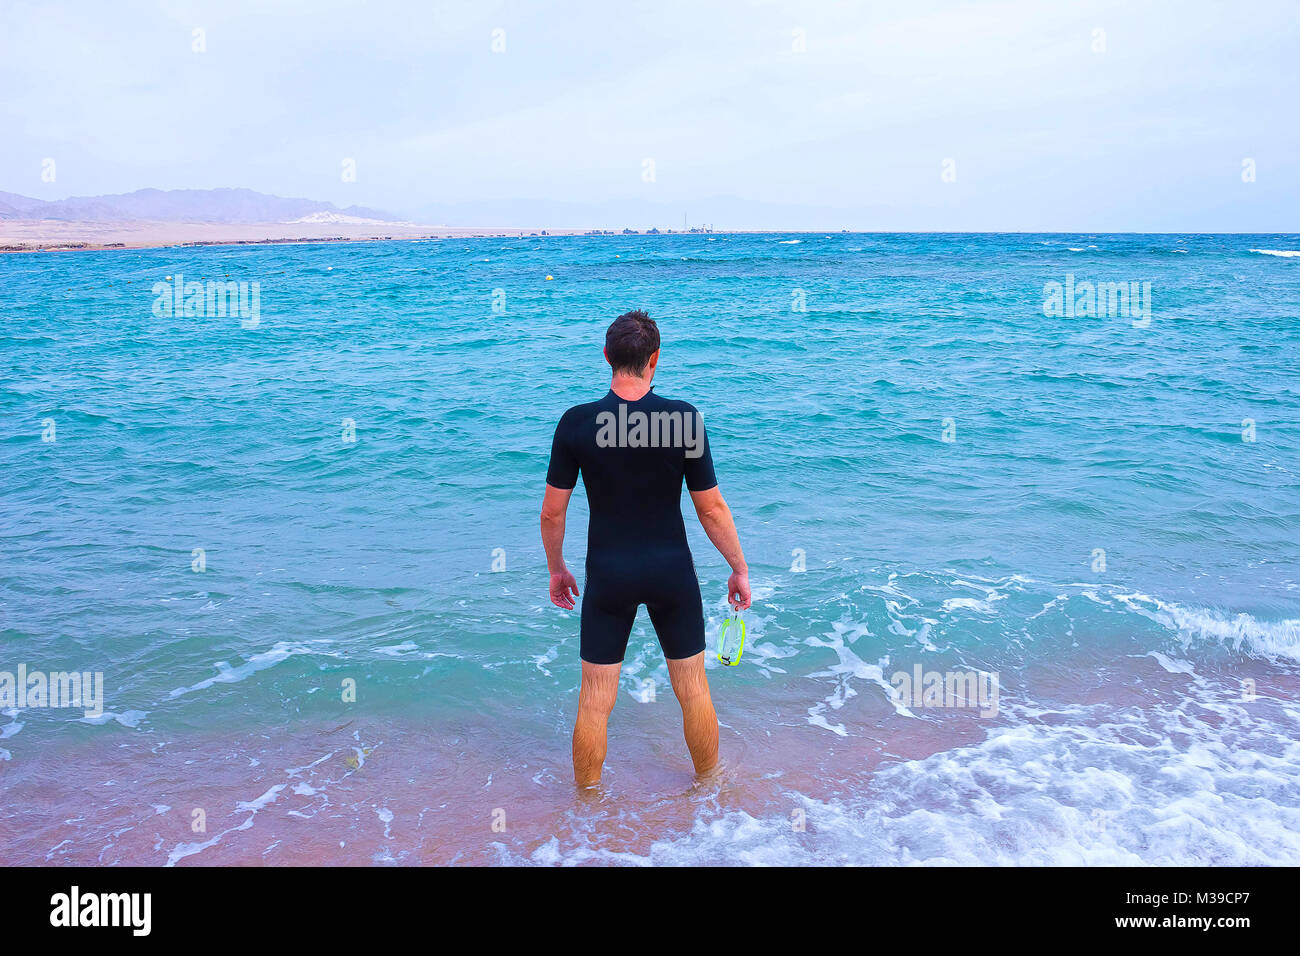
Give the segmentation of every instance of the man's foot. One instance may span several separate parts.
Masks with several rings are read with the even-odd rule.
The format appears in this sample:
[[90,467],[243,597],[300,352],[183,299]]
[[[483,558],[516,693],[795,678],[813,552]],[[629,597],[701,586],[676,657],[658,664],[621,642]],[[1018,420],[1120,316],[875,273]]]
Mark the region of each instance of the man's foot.
[[729,767],[723,761],[719,759],[712,766],[705,770],[697,770],[695,774],[695,781],[697,785],[702,784],[714,783],[725,778],[728,774]]

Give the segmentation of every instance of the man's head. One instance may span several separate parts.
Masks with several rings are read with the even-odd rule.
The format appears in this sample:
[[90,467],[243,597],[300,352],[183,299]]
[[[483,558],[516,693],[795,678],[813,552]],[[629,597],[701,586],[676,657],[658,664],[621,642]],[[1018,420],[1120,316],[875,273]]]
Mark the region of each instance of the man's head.
[[641,378],[652,375],[657,364],[660,345],[660,334],[656,323],[643,310],[634,310],[619,316],[607,329],[604,354],[612,369],[614,374],[625,373]]

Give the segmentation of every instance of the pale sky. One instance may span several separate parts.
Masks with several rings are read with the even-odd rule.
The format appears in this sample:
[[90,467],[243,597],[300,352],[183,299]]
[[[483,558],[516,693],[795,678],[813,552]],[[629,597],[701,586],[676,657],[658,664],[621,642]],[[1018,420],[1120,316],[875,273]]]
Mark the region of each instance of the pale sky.
[[[979,230],[1300,231],[1300,8],[1293,2],[874,2],[659,0],[643,3],[370,0],[165,2],[6,0],[0,6],[0,189],[46,199],[157,188],[240,186],[276,194],[374,206],[424,221],[437,206],[491,200],[590,204],[613,215],[632,204],[657,203],[677,211],[752,204],[750,217],[771,214],[774,226]],[[41,181],[45,159],[55,160],[55,182]],[[356,182],[342,180],[347,159],[355,160]],[[1242,182],[1246,160],[1254,161],[1255,182]],[[194,52],[196,28],[207,49]]]

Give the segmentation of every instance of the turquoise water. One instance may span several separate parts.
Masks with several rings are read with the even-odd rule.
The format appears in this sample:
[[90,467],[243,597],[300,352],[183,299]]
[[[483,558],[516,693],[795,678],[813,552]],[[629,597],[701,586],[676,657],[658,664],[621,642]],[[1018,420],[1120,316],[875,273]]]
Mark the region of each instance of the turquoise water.
[[[6,862],[1300,862],[1300,261],[1298,236],[831,235],[561,237],[112,251],[0,256],[4,343],[1,373],[0,669],[103,671],[106,714],[26,707],[0,716],[0,857]],[[549,606],[537,519],[552,428],[566,407],[604,394],[603,331],[613,316],[636,306],[658,319],[665,342],[655,390],[699,406],[752,569],[751,640],[740,668],[711,668],[727,771],[718,782],[693,783],[663,662],[641,612],[611,730],[605,793],[576,801],[568,783],[568,734],[577,683],[577,616]],[[899,706],[890,677],[912,669],[998,673],[999,712]],[[155,315],[155,284],[177,276],[260,284],[256,328],[232,315]],[[1047,316],[1045,285],[1075,281],[1150,283],[1150,315]],[[722,617],[726,568],[697,527],[690,528],[712,636]],[[570,511],[567,558],[581,569],[587,511],[580,491]],[[519,822],[490,829],[494,809]]]

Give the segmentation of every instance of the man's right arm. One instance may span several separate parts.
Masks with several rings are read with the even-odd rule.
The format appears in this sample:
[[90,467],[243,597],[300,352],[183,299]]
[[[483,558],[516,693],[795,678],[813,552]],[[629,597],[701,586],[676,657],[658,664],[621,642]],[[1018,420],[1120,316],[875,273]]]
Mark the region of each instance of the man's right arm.
[[540,520],[541,534],[547,561],[550,580],[549,592],[552,603],[562,608],[572,610],[575,606],[575,599],[579,594],[576,580],[567,567],[563,557],[563,542],[565,534],[567,507],[572,494],[573,488],[562,489],[547,484],[545,491]]
[[557,426],[554,434],[540,521],[542,538],[547,560],[550,579],[549,593],[553,604],[562,608],[573,610],[578,592],[576,580],[565,564],[562,551],[565,532],[567,508],[579,475],[580,465],[566,437],[566,422],[570,414],[566,412]]
[[748,569],[731,512],[717,485],[706,490],[690,492],[700,523],[711,541],[731,567],[732,573],[728,582],[728,600],[738,611],[750,607],[751,597],[748,576]]

